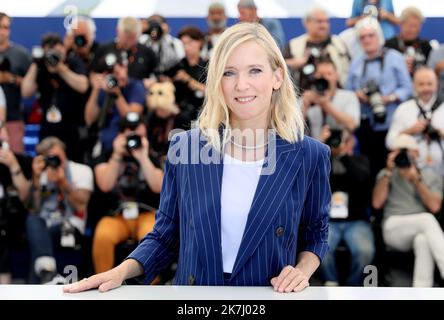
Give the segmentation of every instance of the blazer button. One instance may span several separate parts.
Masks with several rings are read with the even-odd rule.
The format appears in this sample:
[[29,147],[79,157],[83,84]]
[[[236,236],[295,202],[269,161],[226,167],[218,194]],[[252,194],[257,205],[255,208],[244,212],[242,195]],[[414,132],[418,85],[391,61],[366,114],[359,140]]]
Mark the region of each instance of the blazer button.
[[188,285],[194,285],[195,283],[195,278],[191,275],[189,275],[188,280]]
[[276,236],[280,237],[281,236],[283,235],[284,231],[284,227],[281,226],[277,228],[276,231]]

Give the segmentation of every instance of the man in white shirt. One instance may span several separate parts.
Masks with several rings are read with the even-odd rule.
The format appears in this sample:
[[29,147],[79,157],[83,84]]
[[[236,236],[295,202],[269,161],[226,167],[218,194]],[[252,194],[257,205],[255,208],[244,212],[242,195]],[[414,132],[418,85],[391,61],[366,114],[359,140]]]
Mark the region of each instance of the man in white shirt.
[[444,146],[443,142],[444,136],[444,104],[437,100],[437,95],[438,83],[436,75],[432,69],[423,67],[416,71],[413,78],[414,82],[415,98],[407,101],[401,104],[394,113],[393,120],[386,138],[386,146],[392,150],[394,142],[399,135],[403,133],[414,136],[419,146],[419,154],[418,165],[421,167],[426,167],[437,170],[440,174],[444,174],[443,160],[444,154]]
[[87,206],[94,187],[92,170],[88,166],[70,161],[66,156],[64,143],[56,137],[47,137],[40,142],[36,149],[38,154],[33,161],[33,174],[31,192],[32,203],[30,206],[32,211],[27,220],[27,232],[33,264],[33,270],[41,283],[47,283],[55,278],[57,270],[54,249],[60,247],[75,247],[79,242],[81,234],[85,232],[86,214]]
[[304,114],[308,122],[310,129],[310,135],[315,138],[325,142],[330,130],[338,130],[342,131],[344,128],[352,132],[359,126],[360,120],[360,106],[358,98],[354,92],[338,88],[339,76],[334,63],[330,60],[321,60],[316,66],[316,71],[311,89],[304,92],[302,98]]

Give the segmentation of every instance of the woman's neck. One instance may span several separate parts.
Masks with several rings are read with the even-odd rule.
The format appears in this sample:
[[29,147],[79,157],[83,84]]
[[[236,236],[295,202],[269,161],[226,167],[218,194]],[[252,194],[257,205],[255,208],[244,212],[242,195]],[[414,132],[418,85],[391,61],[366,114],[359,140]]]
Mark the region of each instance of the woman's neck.
[[188,56],[187,58],[189,65],[193,66],[198,64],[199,60],[199,58],[200,58],[198,54],[196,55]]

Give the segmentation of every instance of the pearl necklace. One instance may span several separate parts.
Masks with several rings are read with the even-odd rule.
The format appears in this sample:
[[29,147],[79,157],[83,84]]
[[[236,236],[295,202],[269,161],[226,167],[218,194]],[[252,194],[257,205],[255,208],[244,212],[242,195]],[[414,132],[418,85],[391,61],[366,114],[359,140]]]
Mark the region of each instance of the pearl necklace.
[[268,145],[268,141],[263,144],[259,145],[249,146],[240,144],[234,141],[232,136],[231,141],[231,143],[237,147],[247,150],[255,150],[260,149]]

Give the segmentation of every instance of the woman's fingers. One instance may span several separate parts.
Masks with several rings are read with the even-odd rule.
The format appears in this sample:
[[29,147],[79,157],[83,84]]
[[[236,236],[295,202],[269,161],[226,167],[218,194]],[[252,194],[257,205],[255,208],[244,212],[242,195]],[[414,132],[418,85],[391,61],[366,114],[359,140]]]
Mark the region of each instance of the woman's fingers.
[[281,292],[289,292],[293,291],[298,292],[309,286],[308,278],[304,275],[300,269],[290,266],[286,266],[281,272],[278,277],[272,278],[270,282],[273,287],[275,291]]

